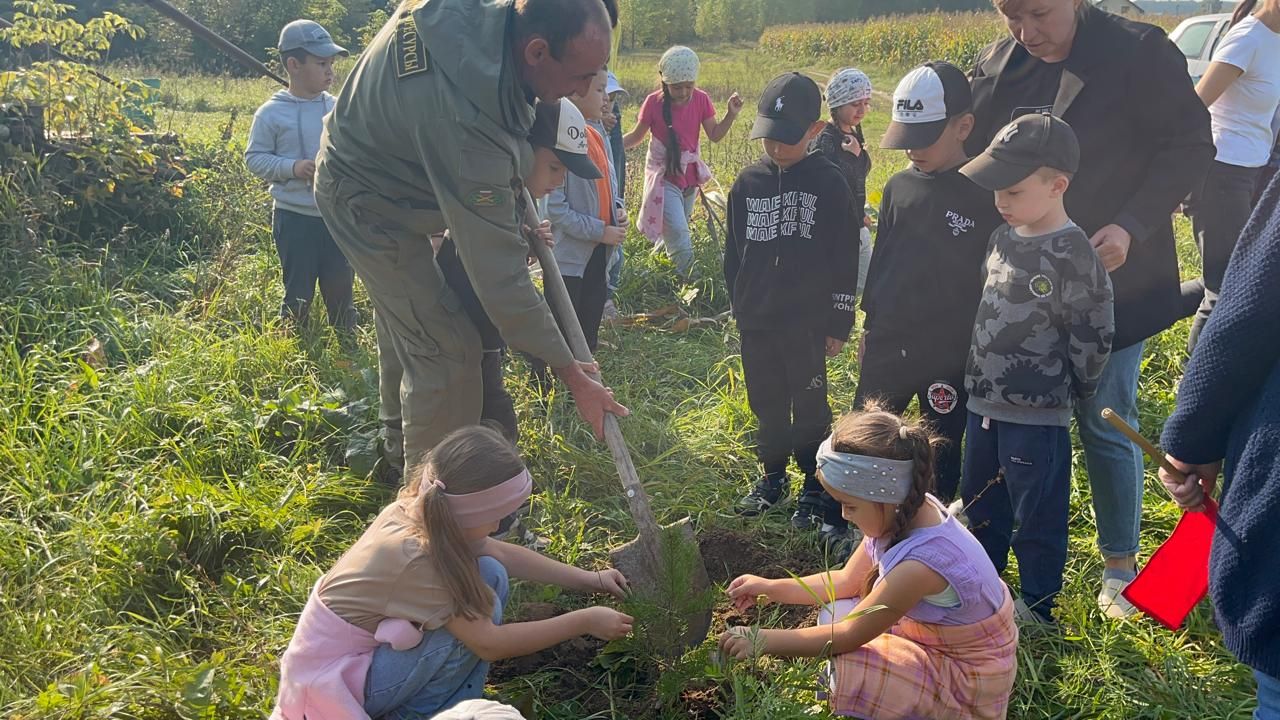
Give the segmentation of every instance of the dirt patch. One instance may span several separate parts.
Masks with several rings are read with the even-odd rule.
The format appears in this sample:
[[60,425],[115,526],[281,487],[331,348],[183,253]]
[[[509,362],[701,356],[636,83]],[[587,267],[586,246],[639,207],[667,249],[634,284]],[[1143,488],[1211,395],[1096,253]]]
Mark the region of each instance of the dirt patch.
[[743,532],[719,528],[710,528],[699,536],[700,547],[710,579],[715,583],[724,584],[740,575],[749,573],[766,577],[786,577],[789,572],[802,576],[823,570],[817,550],[799,551],[788,551],[769,546],[765,541]]

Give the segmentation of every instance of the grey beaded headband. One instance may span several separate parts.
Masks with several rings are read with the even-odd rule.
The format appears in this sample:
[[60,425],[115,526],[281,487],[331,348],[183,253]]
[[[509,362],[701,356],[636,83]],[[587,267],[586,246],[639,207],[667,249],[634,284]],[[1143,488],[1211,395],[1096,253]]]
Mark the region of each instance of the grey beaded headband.
[[831,438],[826,438],[817,452],[817,464],[827,485],[846,495],[874,502],[900,504],[904,502],[912,485],[914,463],[910,460],[896,460],[837,452],[832,449]]

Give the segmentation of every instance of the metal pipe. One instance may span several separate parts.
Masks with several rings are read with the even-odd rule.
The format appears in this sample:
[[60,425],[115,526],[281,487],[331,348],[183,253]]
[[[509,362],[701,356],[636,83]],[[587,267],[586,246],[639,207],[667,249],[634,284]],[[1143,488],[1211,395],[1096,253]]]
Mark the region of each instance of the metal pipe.
[[264,64],[243,50],[219,35],[179,9],[164,0],[139,0],[189,30],[198,37],[211,44],[247,69],[272,79],[288,88],[288,82],[274,73]]

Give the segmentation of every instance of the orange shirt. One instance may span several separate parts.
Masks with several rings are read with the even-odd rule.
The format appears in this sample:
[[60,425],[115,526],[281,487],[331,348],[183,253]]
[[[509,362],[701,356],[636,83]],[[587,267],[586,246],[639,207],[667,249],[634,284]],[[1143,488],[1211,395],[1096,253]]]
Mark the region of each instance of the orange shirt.
[[608,225],[614,225],[613,200],[608,175],[609,171],[608,160],[605,150],[603,138],[593,127],[587,126],[588,146],[588,155],[599,171],[602,177],[596,181],[599,200],[599,217]]

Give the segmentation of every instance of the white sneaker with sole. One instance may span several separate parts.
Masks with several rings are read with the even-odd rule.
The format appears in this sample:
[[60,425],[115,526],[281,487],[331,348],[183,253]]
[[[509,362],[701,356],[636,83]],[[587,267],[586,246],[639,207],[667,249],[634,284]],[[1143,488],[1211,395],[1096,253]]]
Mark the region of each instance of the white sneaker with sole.
[[1132,582],[1132,578],[1128,579],[1104,573],[1102,584],[1097,597],[1097,603],[1100,611],[1107,617],[1113,619],[1124,619],[1135,615],[1138,611],[1122,594],[1126,587]]

